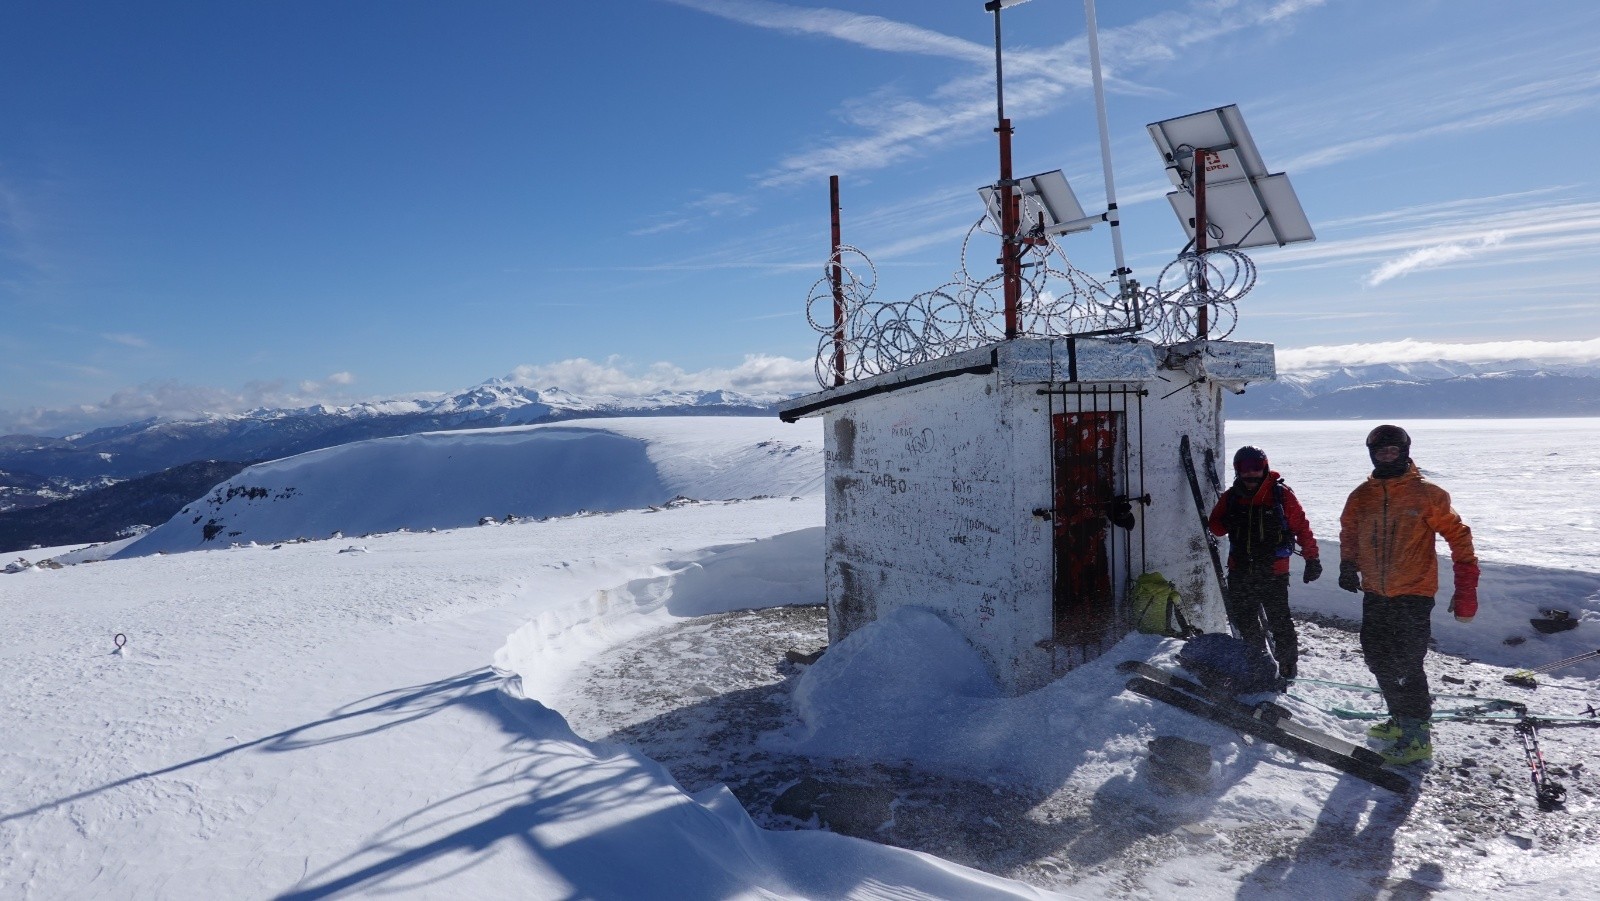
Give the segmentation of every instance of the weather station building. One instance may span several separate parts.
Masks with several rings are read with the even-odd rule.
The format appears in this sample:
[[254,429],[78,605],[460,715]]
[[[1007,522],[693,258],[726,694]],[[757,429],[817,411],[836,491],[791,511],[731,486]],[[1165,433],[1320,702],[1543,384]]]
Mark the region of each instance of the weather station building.
[[1108,179],[1108,213],[1086,217],[1059,171],[1015,180],[1008,171],[1010,122],[1001,118],[1002,179],[981,191],[989,212],[973,229],[992,223],[1002,242],[1001,274],[980,278],[960,271],[953,282],[904,301],[874,302],[875,274],[862,253],[839,242],[837,184],[834,180],[834,251],[808,302],[808,318],[818,331],[818,391],[780,405],[783,420],[822,417],[825,437],[826,523],[825,573],[830,643],[905,606],[933,610],[971,641],[1007,693],[1025,693],[1104,653],[1135,627],[1130,587],[1143,573],[1160,573],[1176,587],[1187,621],[1208,632],[1227,629],[1215,547],[1199,512],[1219,497],[1227,397],[1276,376],[1272,345],[1224,340],[1237,320],[1235,302],[1254,285],[1254,266],[1239,248],[1312,239],[1285,175],[1267,175],[1235,106],[1150,125],[1176,187],[1170,200],[1192,241],[1149,287],[1140,287],[1117,257],[1116,280],[1102,284],[1071,267],[1055,238],[1116,217]]

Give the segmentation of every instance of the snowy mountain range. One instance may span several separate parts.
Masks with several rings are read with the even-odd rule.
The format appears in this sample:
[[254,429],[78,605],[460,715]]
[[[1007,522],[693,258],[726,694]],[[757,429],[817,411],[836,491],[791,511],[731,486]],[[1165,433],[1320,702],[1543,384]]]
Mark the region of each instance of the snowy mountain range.
[[[509,379],[493,379],[457,394],[436,398],[378,401],[339,407],[320,405],[295,409],[259,409],[237,414],[204,414],[188,419],[150,419],[57,438],[22,435],[0,436],[0,510],[32,506],[73,495],[72,486],[101,487],[94,480],[134,478],[198,460],[252,461],[267,460],[362,440],[432,431],[530,424],[580,418],[669,415],[770,415],[779,395],[751,395],[725,390],[693,391],[660,391],[640,396],[580,396],[557,387],[532,388]],[[27,490],[27,485],[38,485],[49,491]]]
[[[0,436],[0,551],[59,541],[102,541],[133,525],[157,525],[180,505],[171,494],[178,476],[164,478],[161,498],[153,504],[141,491],[126,489],[116,498],[98,502],[95,528],[72,530],[82,511],[62,504],[103,492],[108,486],[202,462],[228,461],[237,466],[370,439],[428,432],[624,416],[773,415],[774,404],[788,395],[739,393],[731,390],[661,391],[636,396],[580,395],[555,386],[535,387],[514,377],[493,379],[455,394],[423,398],[201,415],[185,419],[149,419],[62,437]],[[1439,361],[1281,369],[1276,382],[1251,386],[1244,395],[1229,398],[1227,413],[1232,419],[1391,419],[1600,416],[1600,364],[1511,360],[1488,363]],[[210,486],[195,485],[196,497]],[[34,509],[24,522],[15,516]]]
[[1441,360],[1415,363],[1375,364],[1280,371],[1276,382],[1251,386],[1244,395],[1229,400],[1229,418],[1256,419],[1359,419],[1600,416],[1600,364],[1545,364],[1530,360],[1466,363]]
[[[0,436],[0,510],[36,506],[126,479],[201,460],[253,461],[273,459],[364,439],[444,430],[530,424],[581,418],[652,415],[771,415],[782,394],[751,395],[728,390],[660,391],[638,396],[581,396],[557,387],[532,388],[513,379],[494,379],[449,396],[291,409],[260,409],[234,414],[203,414],[187,419],[149,419],[62,437]],[[1600,364],[1549,365],[1529,360],[1471,364],[1441,360],[1422,363],[1382,364],[1281,371],[1276,382],[1254,386],[1229,404],[1229,417],[1246,419],[1457,418],[1500,416],[1600,416]]]
[[435,432],[601,418],[648,416],[771,416],[779,395],[750,395],[727,390],[660,391],[638,396],[581,396],[557,387],[534,388],[511,378],[491,380],[457,394],[441,397],[287,409],[259,409],[237,414],[205,414],[187,419],[151,419],[58,438],[23,435],[0,436],[0,553],[43,545],[108,541],[130,529],[158,526],[186,503],[249,463],[279,459],[366,440]]

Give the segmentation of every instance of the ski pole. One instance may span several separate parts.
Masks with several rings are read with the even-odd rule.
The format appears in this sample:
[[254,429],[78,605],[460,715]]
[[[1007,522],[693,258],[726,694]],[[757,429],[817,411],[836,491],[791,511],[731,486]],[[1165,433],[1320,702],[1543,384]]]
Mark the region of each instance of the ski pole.
[[1531,672],[1544,673],[1596,657],[1600,655],[1600,649],[1587,652],[1533,668]]
[[1549,779],[1544,759],[1537,742],[1536,729],[1532,722],[1525,720],[1516,726],[1516,730],[1521,740],[1530,769],[1531,780],[1535,788],[1536,800],[1541,811],[1551,811],[1562,805],[1566,790],[1564,786]]
[[1529,669],[1519,670],[1503,677],[1504,681],[1511,684],[1529,688],[1537,688],[1537,682],[1535,676],[1539,674],[1547,674],[1552,671],[1590,659],[1600,657],[1600,649],[1588,652]]

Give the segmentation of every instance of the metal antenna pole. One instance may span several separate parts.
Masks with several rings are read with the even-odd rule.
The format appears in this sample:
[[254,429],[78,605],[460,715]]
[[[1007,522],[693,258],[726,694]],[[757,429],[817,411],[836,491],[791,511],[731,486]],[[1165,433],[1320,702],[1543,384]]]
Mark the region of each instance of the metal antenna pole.
[[1001,52],[1001,21],[1000,17],[1001,3],[992,1],[986,4],[985,8],[992,11],[994,18],[997,108],[997,118],[1003,122],[1005,118],[1003,100],[1003,78]]
[[984,6],[994,14],[997,103],[997,131],[999,138],[1000,170],[998,190],[1001,213],[1002,249],[1001,259],[1004,301],[1005,334],[1007,341],[1017,337],[1021,292],[1019,231],[1020,199],[1015,193],[1015,182],[1012,171],[1011,148],[1012,127],[1004,113],[1001,27],[1000,14],[1005,0],[991,0]]
[[[1100,140],[1107,205],[1106,218],[1110,226],[1119,288],[1119,297],[1126,302],[1131,300],[1127,276],[1131,273],[1125,264],[1120,228],[1120,217],[1116,200],[1106,107],[1098,44],[1097,21],[1094,0],[1085,0],[1087,37]],[[1135,310],[1136,324],[1139,323],[1140,312],[1136,305]]]
[[[1196,288],[1202,299],[1208,294],[1209,288],[1207,282],[1205,256],[1208,249],[1208,227],[1206,204],[1206,168],[1210,152],[1200,147],[1194,151],[1192,184],[1195,207],[1195,270]],[[1201,340],[1208,340],[1208,304],[1203,303],[1198,307],[1196,337]]]
[[834,334],[834,383],[836,387],[845,384],[845,357],[844,334],[845,307],[842,289],[841,234],[839,176],[831,175],[830,182],[831,234],[832,244],[830,275],[833,300]]

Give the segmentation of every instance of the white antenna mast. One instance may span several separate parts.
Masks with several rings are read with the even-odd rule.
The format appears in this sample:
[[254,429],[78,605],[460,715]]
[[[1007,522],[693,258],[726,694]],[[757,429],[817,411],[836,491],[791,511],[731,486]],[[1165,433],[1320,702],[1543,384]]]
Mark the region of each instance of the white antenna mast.
[[1085,0],[1087,38],[1101,148],[1107,207],[1106,219],[1110,226],[1119,290],[1119,298],[1128,302],[1130,292],[1127,278],[1129,271],[1125,264],[1120,228],[1120,216],[1116,199],[1103,82],[1100,64],[1096,14],[1094,0]]

